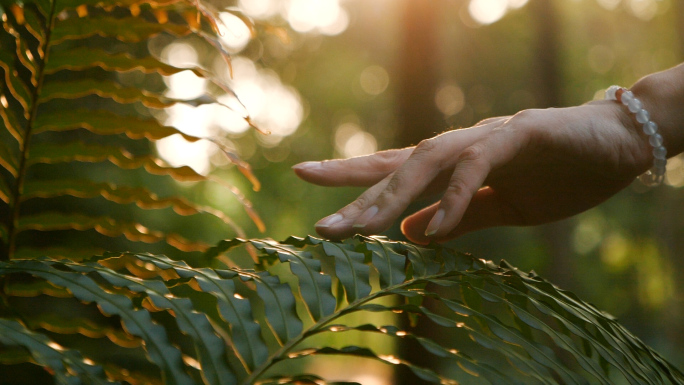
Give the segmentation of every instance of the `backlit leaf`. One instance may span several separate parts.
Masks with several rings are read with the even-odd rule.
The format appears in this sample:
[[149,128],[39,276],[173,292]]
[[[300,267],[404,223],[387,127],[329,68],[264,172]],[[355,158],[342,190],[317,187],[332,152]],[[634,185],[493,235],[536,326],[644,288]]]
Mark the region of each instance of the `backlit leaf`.
[[138,223],[122,222],[106,217],[92,217],[78,213],[68,214],[53,212],[20,217],[16,231],[20,232],[30,230],[48,231],[65,230],[94,230],[101,234],[111,237],[124,236],[128,239],[135,242],[153,243],[164,241],[170,245],[182,251],[205,251],[209,246],[201,242],[192,242],[175,234],[152,230]]
[[89,17],[82,18],[71,18],[56,23],[51,35],[51,44],[55,45],[67,40],[80,39],[96,35],[107,37],[113,37],[125,42],[137,42],[145,40],[164,32],[173,34],[176,36],[183,36],[190,33],[188,27],[171,23],[163,24],[147,22],[138,18]]
[[92,384],[113,384],[106,377],[101,367],[87,364],[77,351],[65,350],[42,334],[34,333],[27,329],[19,321],[4,319],[0,319],[0,343],[12,346],[22,346],[27,348],[36,362],[49,368],[53,371],[57,381],[63,384],[83,384],[82,380]]
[[104,291],[93,280],[82,274],[56,269],[40,261],[21,260],[10,264],[0,261],[0,274],[27,273],[47,280],[56,285],[68,288],[80,301],[97,303],[103,314],[112,314],[120,316],[128,332],[145,339],[145,347],[151,361],[159,365],[167,383],[176,385],[193,384],[192,380],[184,371],[180,351],[170,344],[164,328],[153,322],[147,310],[135,309],[131,300],[126,296]]

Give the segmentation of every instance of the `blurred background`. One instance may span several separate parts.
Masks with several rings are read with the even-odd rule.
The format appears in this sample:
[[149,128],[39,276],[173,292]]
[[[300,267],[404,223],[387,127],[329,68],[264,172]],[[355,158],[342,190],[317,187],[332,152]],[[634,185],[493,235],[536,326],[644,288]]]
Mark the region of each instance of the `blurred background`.
[[[263,135],[249,128],[233,95],[219,98],[234,111],[212,105],[193,107],[180,104],[159,112],[157,119],[195,135],[227,136],[226,143],[252,166],[263,187],[259,193],[208,144],[186,142],[179,136],[157,142],[159,155],[174,165],[189,165],[202,173],[218,176],[237,186],[254,205],[267,227],[261,234],[231,194],[217,184],[182,184],[181,189],[200,202],[227,212],[245,231],[248,237],[269,237],[280,241],[291,235],[315,234],[314,223],[352,201],[362,190],[354,188],[331,189],[309,185],[297,179],[289,167],[299,162],[364,155],[379,150],[412,145],[452,127],[467,127],[487,117],[511,114],[523,109],[568,106],[602,97],[602,90],[613,84],[628,86],[643,76],[684,61],[684,1],[675,0],[240,0],[233,5],[256,23],[255,35],[239,17],[224,16],[223,44],[233,54],[232,69],[191,39],[156,39],[149,48],[171,64],[209,66],[231,85],[257,127],[271,134]],[[452,242],[448,246],[497,262],[503,258],[523,270],[532,270],[616,316],[626,327],[684,370],[684,214],[684,156],[669,161],[666,185],[649,191],[636,184],[595,209],[565,221],[532,228],[498,228],[470,234]],[[190,98],[203,94],[209,86],[186,70],[165,80],[172,96]],[[187,231],[202,232],[202,237],[211,241],[237,236],[224,226],[206,224]],[[384,234],[396,240],[404,239],[396,227]]]

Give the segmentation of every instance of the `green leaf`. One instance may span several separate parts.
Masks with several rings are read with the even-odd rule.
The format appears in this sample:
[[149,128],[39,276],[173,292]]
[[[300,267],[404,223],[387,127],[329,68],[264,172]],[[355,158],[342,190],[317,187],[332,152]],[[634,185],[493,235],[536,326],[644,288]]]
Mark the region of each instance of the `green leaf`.
[[147,73],[158,73],[162,75],[172,75],[185,70],[190,70],[199,76],[204,77],[204,71],[197,69],[178,68],[164,63],[152,57],[135,58],[126,53],[111,54],[103,50],[83,47],[73,48],[74,49],[53,50],[50,54],[50,60],[46,62],[44,70],[45,74],[52,74],[62,70],[78,71],[98,67],[108,71],[126,72],[135,70]]
[[100,80],[88,78],[83,78],[70,81],[53,81],[45,83],[40,96],[39,103],[43,103],[55,99],[75,99],[90,95],[98,95],[98,96],[112,99],[119,103],[127,103],[140,102],[147,107],[154,108],[164,108],[177,103],[177,100],[161,96],[138,88],[130,87],[123,87],[117,82],[110,80]]
[[354,331],[369,332],[392,336],[403,339],[409,339],[417,341],[427,352],[441,358],[447,358],[455,360],[459,366],[466,367],[465,373],[476,377],[481,375],[486,378],[493,384],[511,382],[505,375],[489,365],[477,361],[456,349],[450,349],[442,346],[430,339],[422,337],[400,329],[392,325],[388,325],[379,327],[371,324],[365,324],[356,326],[336,325],[329,325],[322,329],[316,330],[316,333],[327,332],[337,333],[341,332]]
[[105,9],[116,7],[121,7],[128,8],[134,6],[141,6],[147,4],[155,7],[156,8],[173,5],[178,5],[180,6],[189,4],[186,0],[85,0],[63,0],[56,3],[54,11],[56,15],[65,10],[74,9],[80,6],[84,6],[101,7]]
[[34,360],[41,365],[50,368],[54,373],[57,382],[63,384],[82,384],[84,379],[89,384],[114,384],[107,379],[103,369],[99,366],[86,364],[83,358],[77,351],[65,350],[45,336],[28,330],[18,321],[6,319],[0,319],[0,343],[12,346],[22,346],[28,349]]
[[[8,108],[5,108],[0,102],[0,117],[2,117],[5,127],[12,136],[16,139],[18,143],[23,143],[24,140],[23,135],[24,137],[22,126],[12,110]],[[0,100],[6,96],[0,95]]]
[[110,201],[122,204],[134,203],[142,209],[159,209],[170,207],[178,214],[184,216],[194,215],[200,213],[207,213],[218,218],[237,229],[231,219],[221,211],[208,207],[199,206],[182,197],[160,197],[147,189],[115,185],[110,183],[99,183],[81,179],[59,179],[55,180],[37,180],[27,181],[24,187],[22,197],[23,201],[35,198],[48,198],[69,195],[81,198],[89,198],[102,197]]
[[133,139],[139,139],[146,138],[150,140],[158,140],[176,134],[183,136],[187,140],[192,142],[202,139],[181,132],[176,128],[162,125],[156,120],[122,116],[106,110],[96,110],[78,109],[42,114],[34,121],[33,133],[38,134],[49,131],[54,132],[66,131],[83,128],[100,135],[109,135],[124,134]]
[[13,177],[17,178],[18,174],[18,165],[19,163],[16,157],[8,147],[6,143],[0,141],[0,166],[6,169]]
[[13,194],[11,190],[4,177],[0,176],[0,200],[8,204],[12,203],[12,198]]
[[135,242],[154,243],[164,241],[171,246],[183,251],[204,251],[209,247],[205,243],[187,240],[176,234],[151,230],[138,223],[118,221],[108,217],[92,217],[78,213],[67,214],[55,212],[23,216],[18,219],[17,232],[21,232],[31,230],[46,231],[69,230],[94,230],[103,235],[111,237],[124,236],[128,239]]
[[408,259],[410,260],[413,270],[413,276],[418,278],[433,275],[440,271],[441,266],[437,259],[437,253],[435,249],[430,249],[406,243],[408,244],[396,244],[407,252]]
[[201,365],[201,373],[207,384],[216,384],[227,385],[236,383],[236,378],[224,362],[224,342],[219,338],[206,315],[195,312],[192,303],[189,299],[174,297],[163,282],[151,280],[141,280],[116,273],[93,263],[76,264],[69,263],[64,264],[73,270],[83,273],[95,272],[115,287],[126,287],[134,292],[146,294],[151,301],[155,308],[168,310],[172,311],[180,330],[193,339],[195,349]]
[[[232,341],[239,355],[244,359],[248,367],[252,369],[265,361],[268,355],[268,351],[261,335],[261,326],[255,322],[251,306],[248,300],[243,299],[236,295],[235,283],[231,280],[240,275],[246,279],[257,281],[257,291],[259,287],[261,278],[249,272],[218,271],[211,269],[193,269],[183,262],[175,261],[163,256],[143,255],[129,255],[122,257],[149,263],[163,270],[172,270],[180,277],[193,280],[196,284],[190,286],[216,297],[220,315],[231,325],[231,331]],[[264,301],[268,301],[269,296],[263,295]],[[275,297],[276,301],[282,300],[282,296]],[[292,307],[294,307],[294,299],[292,299]],[[280,308],[275,306],[274,311]]]
[[329,256],[333,256],[335,260],[335,274],[345,288],[347,299],[350,303],[367,296],[371,291],[369,276],[370,267],[364,263],[365,259],[364,254],[354,251],[353,245],[328,242],[322,241],[324,252]]
[[332,293],[332,281],[330,276],[322,273],[320,260],[313,259],[310,253],[293,250],[283,245],[267,241],[251,241],[251,244],[255,246],[258,250],[263,250],[269,255],[276,256],[282,262],[289,262],[291,271],[298,279],[300,293],[313,319],[318,320],[323,317],[332,313],[335,309],[336,301]]
[[[19,77],[15,69],[17,65],[15,57],[12,49],[2,48],[4,49],[0,49],[0,68],[2,68],[5,75],[5,84],[9,90],[12,96],[23,108],[23,115],[27,120],[29,116],[28,113],[32,102],[31,91],[28,85],[23,82]],[[0,43],[4,48],[12,39],[0,29]]]
[[379,273],[380,279],[380,284],[382,288],[386,288],[390,286],[398,285],[404,281],[406,277],[405,272],[405,264],[406,258],[397,252],[386,242],[382,242],[376,238],[372,237],[364,238],[364,245],[367,250],[371,252],[373,265]]
[[37,48],[40,54],[41,60],[44,56],[44,52],[42,52],[42,47],[45,43],[45,27],[43,23],[33,9],[17,4],[18,5],[22,6],[23,14],[23,25],[30,34],[35,37],[39,44]]
[[54,269],[45,261],[19,260],[8,263],[0,261],[0,275],[5,275],[13,273],[27,273],[45,279],[56,285],[67,288],[73,293],[74,297],[87,303],[95,302],[104,314],[117,315],[121,317],[123,324],[128,332],[143,339],[149,358],[161,368],[164,380],[167,384],[178,385],[192,385],[193,381],[184,370],[180,351],[169,343],[166,333],[163,327],[153,322],[147,310],[135,309],[131,300],[126,296],[104,291],[93,280],[82,274]]
[[143,167],[147,172],[157,175],[168,175],[179,181],[197,181],[206,180],[205,176],[199,174],[191,168],[186,166],[176,168],[164,166],[160,160],[151,156],[134,156],[122,148],[111,146],[80,142],[71,142],[66,144],[38,143],[33,145],[27,161],[28,165],[43,163],[50,164],[72,162],[76,161],[83,162],[97,162],[108,161],[124,169],[135,169]]
[[113,37],[121,41],[128,42],[137,42],[145,40],[155,36],[161,33],[170,33],[178,37],[186,35],[190,33],[189,27],[182,25],[169,23],[163,24],[144,21],[140,18],[128,17],[119,18],[109,17],[84,17],[82,18],[71,18],[61,21],[57,21],[51,35],[51,44],[56,45],[67,40],[81,39],[96,35],[107,37]]
[[352,346],[347,346],[340,349],[330,347],[318,348],[312,348],[296,352],[290,354],[290,358],[297,358],[321,355],[348,355],[358,357],[362,357],[374,359],[392,365],[400,365],[408,368],[417,376],[422,380],[428,382],[442,384],[453,384],[454,381],[440,375],[429,369],[418,366],[391,355],[379,355],[375,353],[370,349],[364,347]]

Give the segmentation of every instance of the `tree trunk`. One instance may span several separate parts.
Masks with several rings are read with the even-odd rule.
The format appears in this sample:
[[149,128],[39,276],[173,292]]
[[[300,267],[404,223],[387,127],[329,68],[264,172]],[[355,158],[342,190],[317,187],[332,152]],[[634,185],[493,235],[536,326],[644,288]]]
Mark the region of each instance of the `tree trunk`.
[[404,5],[400,50],[397,61],[396,76],[398,86],[397,95],[397,101],[399,124],[395,142],[395,147],[404,147],[416,144],[422,140],[428,138],[441,131],[445,128],[445,123],[434,101],[435,94],[439,79],[440,52],[439,48],[440,16],[440,9],[443,9],[444,0],[405,0]]
[[[439,80],[439,71],[441,59],[439,44],[441,13],[445,0],[405,0],[402,5],[403,9],[400,51],[398,52],[395,76],[397,83],[397,105],[398,129],[393,146],[399,148],[414,145],[442,131],[446,126],[442,116],[435,103],[434,99]],[[429,354],[425,354],[423,348],[404,339],[400,347],[399,356],[419,366],[428,368],[434,367],[435,362],[429,359]],[[400,385],[414,385],[418,379],[409,369],[399,366],[394,383]],[[438,339],[429,320],[421,319],[413,332],[429,338]],[[405,324],[401,328],[409,329],[411,325]]]

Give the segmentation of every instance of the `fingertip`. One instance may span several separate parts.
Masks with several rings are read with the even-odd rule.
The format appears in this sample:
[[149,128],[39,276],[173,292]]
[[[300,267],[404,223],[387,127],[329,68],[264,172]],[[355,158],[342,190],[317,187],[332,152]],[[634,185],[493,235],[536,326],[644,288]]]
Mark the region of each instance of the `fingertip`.
[[438,203],[425,208],[407,217],[401,222],[400,228],[405,237],[412,242],[419,244],[427,244],[431,242],[431,237],[426,235],[428,225],[438,209]]
[[434,236],[438,232],[443,221],[445,216],[445,210],[441,208],[436,211],[436,212],[428,224],[425,231],[425,236],[430,237]]

